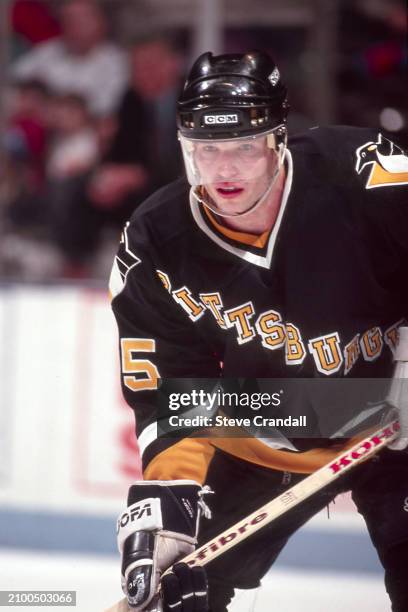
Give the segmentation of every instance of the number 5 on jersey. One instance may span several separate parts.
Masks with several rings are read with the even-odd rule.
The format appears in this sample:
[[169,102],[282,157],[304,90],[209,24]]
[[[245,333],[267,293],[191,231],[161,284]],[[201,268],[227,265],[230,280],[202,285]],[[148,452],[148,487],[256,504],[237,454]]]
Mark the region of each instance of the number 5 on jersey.
[[160,376],[156,366],[149,359],[141,359],[135,358],[135,354],[140,353],[154,353],[156,348],[154,339],[134,338],[122,338],[120,343],[121,347],[121,366],[124,386],[132,391],[151,390],[156,390],[158,387],[158,380]]

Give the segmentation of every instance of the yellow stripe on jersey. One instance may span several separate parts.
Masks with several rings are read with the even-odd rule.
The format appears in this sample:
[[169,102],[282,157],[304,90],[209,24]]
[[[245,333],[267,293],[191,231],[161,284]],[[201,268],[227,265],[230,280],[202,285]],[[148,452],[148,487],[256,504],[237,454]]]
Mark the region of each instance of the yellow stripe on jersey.
[[215,452],[215,448],[211,445],[209,440],[205,438],[185,438],[155,456],[144,471],[143,476],[145,480],[164,480],[191,479],[201,484],[205,484],[208,468],[211,460]]
[[150,462],[144,473],[144,480],[158,480],[191,479],[204,484],[210,462],[217,448],[230,455],[251,463],[274,470],[308,474],[317,470],[335,459],[337,455],[348,449],[366,436],[367,431],[360,435],[328,448],[316,448],[302,452],[291,452],[286,450],[272,449],[255,438],[220,437],[212,438],[186,438],[160,453]]
[[211,212],[204,205],[203,209],[211,222],[220,233],[227,237],[236,241],[249,245],[260,248],[264,247],[269,237],[270,230],[268,230],[259,235],[241,232],[230,229],[217,222]]
[[326,448],[317,448],[302,452],[292,452],[285,450],[274,449],[267,446],[255,438],[238,439],[231,437],[211,440],[212,444],[223,451],[236,457],[263,467],[275,470],[307,474],[312,473],[334,459],[337,455],[351,446],[356,443],[357,439]]

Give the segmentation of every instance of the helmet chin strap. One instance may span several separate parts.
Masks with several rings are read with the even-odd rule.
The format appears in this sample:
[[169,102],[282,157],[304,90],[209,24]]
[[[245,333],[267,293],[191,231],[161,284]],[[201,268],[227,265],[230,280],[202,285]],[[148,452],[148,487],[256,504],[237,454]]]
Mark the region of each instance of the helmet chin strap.
[[207,207],[211,211],[218,216],[227,218],[238,217],[243,217],[253,212],[261,205],[262,205],[270,193],[277,179],[282,166],[285,152],[285,148],[284,146],[281,152],[280,150],[279,159],[274,174],[271,178],[269,184],[262,195],[246,210],[242,212],[232,213],[224,213],[220,211],[213,199],[207,193],[207,197],[211,203],[208,202],[205,197],[199,194],[197,188],[192,192],[197,201]]
[[230,218],[235,217],[243,217],[248,214],[255,211],[259,206],[263,203],[270,193],[275,183],[279,173],[282,164],[279,164],[276,169],[274,174],[269,183],[269,184],[263,194],[255,201],[253,205],[246,210],[242,212],[232,213],[225,213],[221,212],[215,203],[213,199],[207,193],[207,197],[211,203],[208,202],[204,196],[200,195],[196,189],[192,192],[197,201],[205,206],[214,213],[218,216]]

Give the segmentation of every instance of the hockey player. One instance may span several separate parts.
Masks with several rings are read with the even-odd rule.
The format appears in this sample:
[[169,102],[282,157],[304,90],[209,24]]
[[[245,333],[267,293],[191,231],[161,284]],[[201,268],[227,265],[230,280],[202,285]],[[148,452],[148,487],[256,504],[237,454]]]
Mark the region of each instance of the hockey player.
[[[143,459],[144,480],[130,487],[127,511],[119,519],[119,545],[122,552],[123,588],[131,605],[140,610],[148,609],[157,591],[161,572],[202,544],[329,461],[349,441],[309,439],[307,444],[281,435],[278,443],[255,437],[160,437],[156,417],[160,380],[176,379],[265,378],[369,378],[390,377],[398,327],[404,324],[407,313],[407,291],[408,211],[407,206],[408,160],[402,149],[374,130],[345,127],[316,128],[287,140],[287,98],[278,68],[265,53],[253,52],[242,55],[201,55],[192,68],[179,101],[177,118],[187,177],[160,190],[140,207],[126,226],[111,274],[112,305],[119,326],[123,393],[136,414],[137,433]],[[386,450],[344,478],[207,565],[205,569],[176,564],[161,586],[164,610],[224,612],[236,589],[253,589],[269,569],[292,533],[341,492],[350,489],[385,570],[385,583],[395,612],[408,611],[406,572],[408,565],[408,457],[402,437],[396,450]],[[206,484],[215,492],[206,503]],[[200,519],[210,506],[213,519]]]

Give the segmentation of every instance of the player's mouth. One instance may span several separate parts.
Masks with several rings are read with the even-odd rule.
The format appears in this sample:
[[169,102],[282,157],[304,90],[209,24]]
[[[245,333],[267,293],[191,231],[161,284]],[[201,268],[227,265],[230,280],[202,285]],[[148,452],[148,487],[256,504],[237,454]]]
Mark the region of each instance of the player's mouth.
[[224,183],[217,183],[216,188],[217,194],[224,198],[228,199],[238,197],[244,190],[244,188],[237,185],[230,183],[226,182]]

